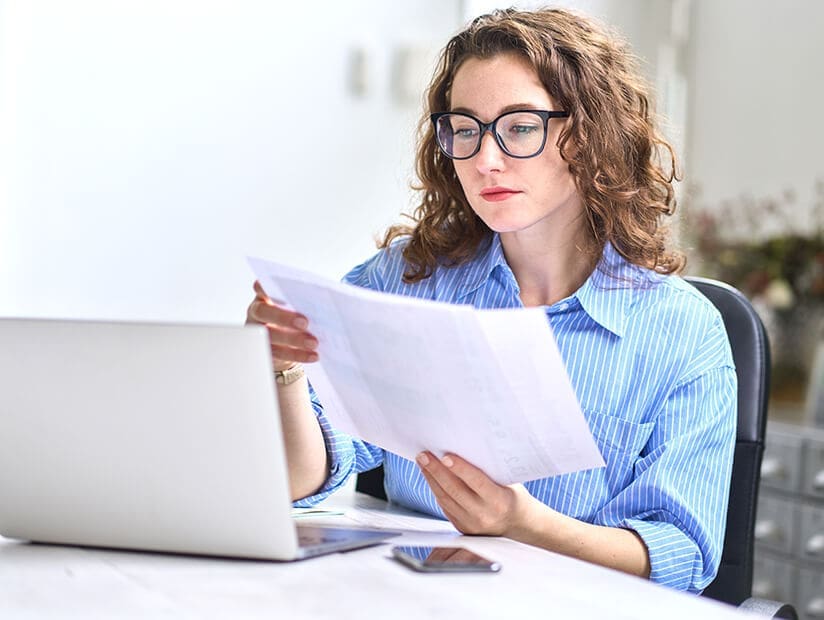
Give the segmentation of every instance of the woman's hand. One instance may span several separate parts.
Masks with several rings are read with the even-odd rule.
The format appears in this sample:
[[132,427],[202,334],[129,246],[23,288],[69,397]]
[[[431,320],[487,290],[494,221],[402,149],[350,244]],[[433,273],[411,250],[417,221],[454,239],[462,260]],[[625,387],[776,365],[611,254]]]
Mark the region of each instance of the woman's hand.
[[274,369],[278,371],[285,370],[293,366],[297,363],[310,363],[318,360],[317,350],[318,340],[308,330],[308,319],[301,314],[277,305],[267,296],[259,282],[255,281],[254,286],[256,297],[248,307],[246,324],[260,323],[266,326],[269,333]]
[[530,495],[523,485],[499,485],[475,466],[450,453],[439,460],[427,451],[417,456],[418,464],[444,513],[458,530],[467,534],[502,536],[646,578],[650,576],[650,558],[645,544],[638,534],[628,529],[590,524],[554,511]]
[[429,452],[422,452],[416,459],[443,512],[458,530],[467,534],[515,537],[527,527],[533,505],[536,501],[522,485],[499,485],[482,471],[457,455],[448,454],[439,460]]

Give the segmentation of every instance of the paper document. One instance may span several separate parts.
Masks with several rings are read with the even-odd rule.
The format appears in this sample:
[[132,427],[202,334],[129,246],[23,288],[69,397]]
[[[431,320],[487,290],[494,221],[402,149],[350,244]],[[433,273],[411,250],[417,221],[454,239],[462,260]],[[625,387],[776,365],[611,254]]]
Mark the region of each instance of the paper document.
[[440,457],[448,451],[465,458],[502,484],[526,481],[605,465],[572,389],[544,311],[538,308],[487,310],[382,293],[332,281],[280,264],[249,257],[251,267],[269,297],[277,303],[289,306],[309,317],[311,331],[318,339],[319,363],[306,365],[306,372],[323,405],[325,413],[335,428],[411,460],[425,449]]

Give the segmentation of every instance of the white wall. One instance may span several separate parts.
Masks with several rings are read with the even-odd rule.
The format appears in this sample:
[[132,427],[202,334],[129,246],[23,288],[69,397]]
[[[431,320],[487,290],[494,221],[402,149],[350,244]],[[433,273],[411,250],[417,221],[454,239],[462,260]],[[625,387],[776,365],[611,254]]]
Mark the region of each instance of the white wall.
[[[240,322],[250,297],[251,275],[243,259],[248,253],[289,261],[335,278],[373,251],[373,236],[409,207],[413,133],[419,110],[416,97],[398,98],[393,67],[399,51],[412,50],[406,90],[422,89],[430,58],[465,19],[502,3],[486,0],[329,1],[297,6],[265,0],[72,0],[0,0],[0,315],[132,318]],[[687,58],[676,58],[673,67],[689,72],[688,117],[686,179],[701,184],[707,203],[743,194],[776,195],[789,188],[807,203],[814,180],[824,175],[818,144],[824,143],[824,123],[820,118],[823,3],[789,0],[778,5],[761,0],[693,0]],[[648,64],[648,75],[661,82],[661,46],[672,42],[668,19],[671,9],[687,0],[569,0],[557,4],[579,7],[621,28]],[[352,91],[352,55],[359,49],[365,59],[365,94]]]
[[[0,0],[0,315],[241,322],[251,295],[251,273],[243,258],[249,254],[289,261],[336,278],[374,251],[373,236],[409,207],[413,135],[419,112],[419,98],[399,97],[393,65],[398,51],[411,50],[411,67],[401,74],[411,92],[422,89],[433,53],[460,24],[458,1],[426,0],[386,3],[379,0],[303,3],[239,0]],[[365,93],[352,92],[352,57],[357,49],[365,61]]]
[[701,186],[704,202],[711,205],[747,194],[755,198],[770,197],[779,198],[786,189],[797,193],[797,217],[803,217],[812,199],[813,185],[816,179],[824,180],[824,157],[821,152],[824,137],[822,61],[824,57],[824,3],[805,0],[788,0],[778,3],[765,0],[727,0],[720,2],[702,0],[695,3],[691,28],[689,72],[690,86],[689,148],[687,178]]

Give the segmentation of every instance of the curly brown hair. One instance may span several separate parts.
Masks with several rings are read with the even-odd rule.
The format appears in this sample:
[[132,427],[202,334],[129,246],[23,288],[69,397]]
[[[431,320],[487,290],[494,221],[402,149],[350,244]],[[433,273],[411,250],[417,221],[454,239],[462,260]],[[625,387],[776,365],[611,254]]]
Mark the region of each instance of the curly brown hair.
[[622,38],[591,19],[563,10],[524,11],[506,8],[478,17],[450,40],[441,53],[438,66],[427,92],[427,107],[419,123],[416,168],[419,183],[414,186],[423,196],[410,217],[414,225],[397,224],[389,228],[379,246],[387,247],[398,237],[410,237],[402,252],[407,264],[404,280],[410,283],[428,278],[438,264],[457,265],[474,258],[480,245],[491,238],[491,231],[471,209],[450,160],[437,147],[429,114],[449,109],[452,81],[461,64],[469,58],[487,59],[503,53],[518,53],[532,65],[549,95],[571,116],[558,141],[561,156],[568,164],[584,204],[590,238],[585,250],[596,263],[608,240],[628,262],[667,274],[680,271],[686,262],[682,255],[667,248],[668,234],[661,217],[674,214],[675,204],[673,181],[678,178],[674,150],[656,129],[648,88],[637,69],[636,60]]

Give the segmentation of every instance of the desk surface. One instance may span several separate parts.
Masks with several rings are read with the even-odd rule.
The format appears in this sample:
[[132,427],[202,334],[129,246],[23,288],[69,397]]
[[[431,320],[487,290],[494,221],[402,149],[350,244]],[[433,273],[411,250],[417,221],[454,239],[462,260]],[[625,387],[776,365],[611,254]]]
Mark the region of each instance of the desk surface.
[[[463,537],[446,522],[429,519],[359,494],[326,501],[323,507],[343,509],[344,515],[303,518],[304,522],[385,527],[403,531],[403,536],[380,546],[290,563],[220,559],[20,543],[0,538],[0,617],[29,618],[75,617],[80,618],[168,617],[173,618],[276,618],[300,619],[389,618],[393,620],[441,618],[610,618],[719,619],[753,617],[716,602],[676,592],[639,579],[501,538]],[[404,544],[433,544],[464,545],[503,564],[499,574],[417,574],[391,559],[389,547],[401,539]]]

